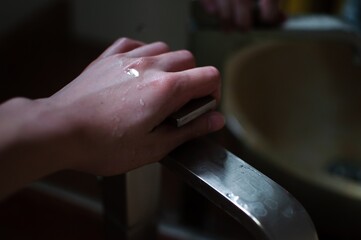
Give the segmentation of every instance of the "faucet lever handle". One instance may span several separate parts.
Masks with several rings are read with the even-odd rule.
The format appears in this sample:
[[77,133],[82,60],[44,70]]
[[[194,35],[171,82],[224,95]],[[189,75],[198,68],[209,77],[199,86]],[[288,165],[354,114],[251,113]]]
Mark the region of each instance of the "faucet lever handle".
[[222,209],[235,219],[253,234],[256,239],[269,240],[318,240],[316,231],[312,221],[308,214],[301,204],[288,192],[272,180],[239,158],[223,148],[203,138],[191,141],[181,146],[171,153],[161,163],[179,175],[194,188],[202,194],[209,200]]

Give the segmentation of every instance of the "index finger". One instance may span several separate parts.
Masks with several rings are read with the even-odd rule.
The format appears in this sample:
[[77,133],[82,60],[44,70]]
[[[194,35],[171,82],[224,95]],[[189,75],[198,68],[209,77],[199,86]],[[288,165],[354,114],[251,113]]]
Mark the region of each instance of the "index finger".
[[217,103],[219,103],[221,94],[220,87],[220,76],[219,72],[216,68],[212,67],[200,67],[174,73],[167,73],[172,76],[172,80],[168,79],[171,83],[167,83],[173,86],[167,89],[172,89],[170,94],[168,91],[168,96],[167,103],[160,106],[157,112],[159,113],[155,119],[155,123],[159,124],[164,121],[164,120],[191,100],[209,95],[213,96],[216,100]]

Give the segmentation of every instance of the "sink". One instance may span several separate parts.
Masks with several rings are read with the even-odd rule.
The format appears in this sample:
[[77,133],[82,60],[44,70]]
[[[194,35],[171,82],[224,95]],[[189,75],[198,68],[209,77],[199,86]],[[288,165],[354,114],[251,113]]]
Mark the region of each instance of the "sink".
[[221,69],[223,88],[221,111],[226,115],[226,127],[223,139],[225,146],[245,161],[277,182],[297,198],[310,214],[320,238],[329,240],[338,239],[360,239],[359,228],[361,220],[361,81],[361,39],[359,32],[335,17],[314,15],[316,16],[297,16],[288,19],[284,25],[277,29],[258,29],[245,33],[234,32],[223,33],[215,29],[203,28],[194,32],[191,37],[191,50],[195,54],[198,65],[213,65]]
[[255,42],[235,52],[225,66],[224,75],[224,91],[223,110],[226,114],[228,126],[235,136],[262,155],[264,159],[280,169],[303,180],[343,195],[361,200],[361,56],[360,39],[358,35],[340,31],[310,32],[296,32]]
[[251,34],[250,40],[243,40],[241,45],[229,54],[223,69],[223,82],[224,88],[222,110],[226,114],[227,126],[238,142],[254,153],[243,158],[271,177],[297,197],[309,212],[315,224],[321,239],[359,239],[359,225],[361,219],[361,46],[360,34],[350,31],[317,30],[307,31],[294,30],[275,33],[259,33]]

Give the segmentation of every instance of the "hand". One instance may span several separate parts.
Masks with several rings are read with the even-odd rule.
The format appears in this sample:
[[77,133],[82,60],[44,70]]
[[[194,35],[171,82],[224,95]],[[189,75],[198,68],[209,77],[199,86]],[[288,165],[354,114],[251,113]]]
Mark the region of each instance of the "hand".
[[74,154],[76,158],[72,168],[102,175],[119,174],[146,164],[160,160],[173,149],[182,143],[192,138],[218,130],[223,127],[224,123],[223,117],[218,112],[211,112],[180,128],[176,128],[163,123],[166,118],[190,100],[207,95],[213,95],[219,102],[220,96],[220,74],[214,67],[195,68],[195,62],[191,53],[184,50],[170,53],[166,44],[159,42],[147,44],[124,38],[117,41],[110,47],[97,59],[87,67],[83,73],[63,89],[51,97],[45,100],[57,111],[63,112],[76,129],[81,129],[81,141],[77,150]]
[[259,10],[259,16],[253,16],[255,7],[256,1],[252,0],[201,0],[201,4],[202,4],[204,8],[209,14],[218,15],[225,26],[226,27],[233,26],[236,28],[243,30],[248,30],[253,27],[255,17],[259,17],[258,21],[265,24],[272,25],[277,25],[282,21],[284,17],[279,8],[279,0],[259,0],[258,6]]

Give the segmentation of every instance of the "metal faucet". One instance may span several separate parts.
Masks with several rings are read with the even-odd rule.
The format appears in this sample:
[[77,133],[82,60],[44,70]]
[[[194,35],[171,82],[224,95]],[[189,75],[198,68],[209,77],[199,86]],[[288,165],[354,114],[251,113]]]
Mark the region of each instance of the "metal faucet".
[[[288,192],[272,180],[245,162],[222,147],[203,138],[186,143],[178,148],[160,163],[181,177],[209,200],[226,212],[248,230],[255,239],[260,240],[318,240],[317,234],[311,218],[301,204]],[[148,214],[138,214],[138,220],[130,215],[138,210],[129,208],[130,201],[135,201],[139,204],[148,204],[153,196],[142,197],[141,189],[129,188],[130,184],[126,184],[126,176],[122,176],[114,177],[105,180],[105,188],[108,193],[105,200],[105,211],[108,227],[108,239],[125,239],[129,240],[140,239],[155,239],[150,236],[156,232],[151,230],[155,223],[151,221],[152,209],[147,210]],[[132,180],[136,182],[141,179],[142,175],[137,179]],[[152,200],[157,198],[155,193]],[[133,198],[126,197],[131,194]]]

